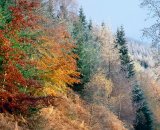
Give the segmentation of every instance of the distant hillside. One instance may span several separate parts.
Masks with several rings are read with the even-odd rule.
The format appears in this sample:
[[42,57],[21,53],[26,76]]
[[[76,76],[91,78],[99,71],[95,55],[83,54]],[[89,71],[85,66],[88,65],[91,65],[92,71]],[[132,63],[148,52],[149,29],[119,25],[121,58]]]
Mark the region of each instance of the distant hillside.
[[142,72],[142,71],[149,74],[153,79],[160,82],[160,75],[159,71],[160,67],[155,67],[156,63],[153,57],[154,57],[154,51],[151,47],[147,46],[145,46],[145,44],[138,41],[129,39],[128,42],[128,48],[131,59],[134,61],[135,70],[138,72]]
[[138,63],[144,68],[153,67],[154,65],[153,55],[152,50],[150,47],[146,46],[140,42],[132,39],[128,39],[128,48],[130,55],[132,59],[133,60]]

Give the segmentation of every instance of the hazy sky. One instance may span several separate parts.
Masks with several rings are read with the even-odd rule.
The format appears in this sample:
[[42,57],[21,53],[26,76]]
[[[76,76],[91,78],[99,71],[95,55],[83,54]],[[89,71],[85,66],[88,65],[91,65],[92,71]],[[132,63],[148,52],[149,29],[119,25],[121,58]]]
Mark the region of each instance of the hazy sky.
[[148,21],[150,20],[145,21],[145,20],[147,17],[147,10],[140,8],[140,4],[141,0],[78,0],[79,2],[79,6],[82,6],[87,17],[87,19],[91,19],[96,23],[101,24],[99,23],[104,22],[112,28],[113,32],[115,32],[117,28],[118,27],[122,25],[124,26],[126,33],[127,36],[141,41],[146,41],[146,39],[144,40],[142,36],[142,32],[141,30],[145,27],[149,26],[152,23]]

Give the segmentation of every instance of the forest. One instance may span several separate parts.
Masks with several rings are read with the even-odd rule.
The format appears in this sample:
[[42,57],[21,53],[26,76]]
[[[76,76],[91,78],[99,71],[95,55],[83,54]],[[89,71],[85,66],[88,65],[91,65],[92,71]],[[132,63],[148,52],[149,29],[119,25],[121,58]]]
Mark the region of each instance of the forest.
[[160,52],[159,48],[160,38],[160,0],[141,0],[140,4],[142,8],[147,8],[152,20],[153,17],[156,20],[152,26],[144,28],[143,35],[152,39],[152,47],[146,47],[138,42],[127,38],[124,27],[120,26],[114,34],[111,28],[103,21],[99,26],[86,17],[83,7],[78,7],[78,0],[0,0],[0,130],[160,130]]

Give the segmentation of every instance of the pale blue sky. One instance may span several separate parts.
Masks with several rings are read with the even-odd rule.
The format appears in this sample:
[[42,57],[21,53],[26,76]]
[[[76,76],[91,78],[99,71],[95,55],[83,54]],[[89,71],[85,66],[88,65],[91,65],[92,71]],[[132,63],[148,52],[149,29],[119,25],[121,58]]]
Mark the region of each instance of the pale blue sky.
[[104,22],[112,28],[113,32],[115,32],[117,28],[118,27],[122,25],[124,26],[126,33],[127,36],[133,38],[137,40],[143,41],[147,41],[147,40],[142,38],[142,32],[141,30],[145,27],[149,26],[151,23],[149,20],[145,21],[145,20],[147,17],[147,10],[140,8],[140,4],[141,0],[78,0],[79,4],[79,6],[82,6],[87,17],[87,19],[92,19],[94,23],[101,24],[99,23]]

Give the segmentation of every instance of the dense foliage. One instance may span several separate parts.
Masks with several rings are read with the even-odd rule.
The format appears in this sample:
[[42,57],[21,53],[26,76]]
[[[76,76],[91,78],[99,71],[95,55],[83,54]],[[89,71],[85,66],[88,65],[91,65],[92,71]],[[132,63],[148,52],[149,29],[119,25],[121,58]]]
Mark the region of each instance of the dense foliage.
[[[33,129],[51,129],[45,126],[43,120],[50,123],[46,126],[61,129],[83,129],[87,130],[91,129],[100,130],[104,129],[117,130],[135,129],[136,130],[151,130],[158,127],[160,120],[156,114],[160,105],[151,106],[159,100],[159,95],[153,100],[154,93],[158,92],[158,84],[155,80],[150,86],[139,76],[145,72],[140,73],[141,68],[137,71],[135,65],[142,62],[135,63],[128,49],[128,42],[126,38],[124,28],[120,26],[115,36],[104,22],[100,26],[92,24],[92,20],[88,21],[84,13],[83,8],[79,8],[79,13],[76,12],[77,9],[75,0],[0,0],[0,114],[0,120],[7,113],[18,116],[23,116],[32,121],[29,127]],[[149,5],[148,1],[144,0],[143,6]],[[149,91],[153,86],[154,92]],[[13,126],[12,120],[8,122]],[[145,69],[147,69],[151,66],[146,66]]]

